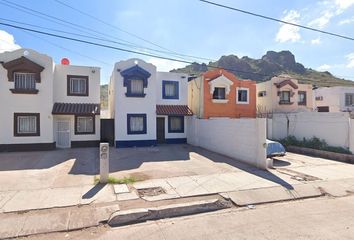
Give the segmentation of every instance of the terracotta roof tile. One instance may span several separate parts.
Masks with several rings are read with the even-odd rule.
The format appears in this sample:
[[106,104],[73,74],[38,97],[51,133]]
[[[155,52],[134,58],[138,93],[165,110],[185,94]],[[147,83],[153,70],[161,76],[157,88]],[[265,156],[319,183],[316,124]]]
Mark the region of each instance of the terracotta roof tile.
[[193,115],[193,112],[189,109],[187,105],[156,105],[156,111],[157,115],[167,115],[172,116],[170,115],[181,116],[189,116]]
[[100,113],[100,106],[99,104],[81,103],[55,103],[52,110],[52,114],[57,115],[99,115]]

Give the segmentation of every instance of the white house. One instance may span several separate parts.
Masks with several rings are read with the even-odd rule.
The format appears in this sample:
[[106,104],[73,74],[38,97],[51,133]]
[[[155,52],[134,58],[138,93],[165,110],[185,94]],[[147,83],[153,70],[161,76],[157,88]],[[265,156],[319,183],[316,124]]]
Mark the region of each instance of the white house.
[[188,107],[187,91],[188,77],[186,74],[165,72],[157,72],[156,67],[139,59],[131,59],[116,63],[114,67],[109,86],[109,106],[110,114],[115,120],[115,147],[153,146],[159,143],[185,143],[187,135],[186,132],[186,117],[191,116],[192,112]]
[[67,65],[56,65],[50,57],[30,49],[20,49],[15,51],[0,53],[0,104],[2,111],[0,118],[0,151],[13,151],[46,150],[58,147],[76,147],[97,145],[100,139],[99,105],[100,101],[100,69],[96,67],[73,66]]
[[354,111],[354,87],[337,86],[333,87],[322,87],[315,90],[315,105],[318,112],[343,112]]

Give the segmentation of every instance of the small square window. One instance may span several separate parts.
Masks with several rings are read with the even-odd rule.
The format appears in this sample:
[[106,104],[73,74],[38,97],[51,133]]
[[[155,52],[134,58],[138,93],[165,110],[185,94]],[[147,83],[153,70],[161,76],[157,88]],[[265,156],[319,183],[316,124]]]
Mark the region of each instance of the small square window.
[[76,135],[87,134],[95,134],[95,116],[75,116],[75,133]]
[[38,113],[15,113],[14,116],[14,136],[40,136],[40,114]]
[[67,95],[70,96],[88,96],[88,87],[89,89],[88,82],[88,76],[78,76],[68,75],[67,78]]
[[146,115],[147,114],[128,114],[127,117],[127,129],[128,135],[137,134],[146,134],[147,130]]
[[163,99],[179,99],[179,82],[177,81],[163,81],[163,87],[162,92],[163,90],[162,96],[163,94]]
[[248,104],[249,102],[249,89],[247,88],[237,88],[237,103],[242,104]]
[[267,96],[266,95],[266,91],[260,91],[259,93],[258,91],[258,96],[261,97]]
[[184,116],[169,116],[168,119],[168,132],[171,133],[183,133],[184,131]]
[[290,103],[290,91],[281,91],[280,94],[280,102],[283,103]]
[[225,91],[226,93],[226,91],[224,87],[215,87],[213,94],[213,99],[226,99]]

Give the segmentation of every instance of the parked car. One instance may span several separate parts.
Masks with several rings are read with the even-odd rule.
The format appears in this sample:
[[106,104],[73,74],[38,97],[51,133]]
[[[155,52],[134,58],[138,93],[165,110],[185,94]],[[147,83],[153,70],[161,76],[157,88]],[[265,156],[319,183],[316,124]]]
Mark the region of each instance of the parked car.
[[267,154],[267,158],[270,158],[278,156],[284,156],[286,153],[285,147],[280,143],[275,141],[269,140],[267,138],[266,142],[267,148],[266,152]]

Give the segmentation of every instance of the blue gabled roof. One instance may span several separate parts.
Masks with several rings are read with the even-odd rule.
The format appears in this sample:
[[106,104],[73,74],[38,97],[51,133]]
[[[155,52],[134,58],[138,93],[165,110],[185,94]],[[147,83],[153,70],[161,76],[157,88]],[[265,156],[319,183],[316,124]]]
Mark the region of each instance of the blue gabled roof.
[[144,78],[148,78],[152,75],[149,72],[137,65],[136,65],[132,67],[124,70],[120,73],[123,77],[136,76],[138,76]]

